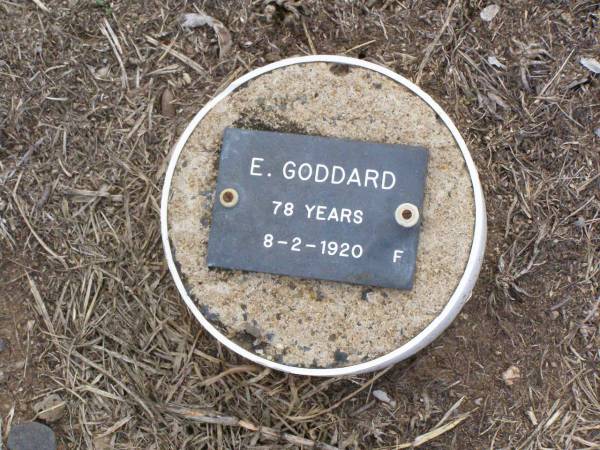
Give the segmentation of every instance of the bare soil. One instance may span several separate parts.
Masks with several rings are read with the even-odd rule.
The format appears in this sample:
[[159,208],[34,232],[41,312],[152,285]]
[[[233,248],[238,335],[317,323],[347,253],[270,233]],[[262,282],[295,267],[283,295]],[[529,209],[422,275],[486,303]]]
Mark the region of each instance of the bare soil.
[[[581,64],[581,58],[599,58],[599,4],[590,0],[559,2],[498,1],[499,11],[490,23],[479,18],[485,1],[461,0],[449,3],[431,0],[299,1],[286,0],[197,2],[153,0],[143,2],[0,0],[0,334],[10,345],[1,355],[0,409],[3,440],[13,424],[32,419],[31,402],[53,390],[68,402],[65,416],[52,426],[64,448],[528,448],[599,448],[600,440],[599,224],[600,220],[600,78]],[[475,291],[458,320],[426,350],[406,362],[374,374],[329,380],[288,376],[251,365],[220,347],[189,315],[172,284],[163,258],[158,223],[160,189],[171,146],[192,115],[221,87],[251,69],[288,56],[313,53],[346,54],[385,65],[418,83],[446,109],[465,137],[479,169],[488,205],[489,242],[483,271]],[[221,21],[231,40],[218,25],[221,46],[211,26],[185,30],[178,24],[181,14],[201,11]],[[29,278],[40,293],[36,301]]]
[[[0,272],[2,276],[0,283],[0,338],[2,342],[0,354],[0,417],[5,418],[14,416],[31,419],[35,417],[32,405],[38,396],[45,391],[49,383],[45,378],[43,370],[37,370],[47,343],[41,334],[39,325],[29,303],[31,295],[27,277],[28,272],[33,279],[37,278],[37,271],[30,265],[26,265],[21,262],[12,261],[9,257],[4,257],[0,262]],[[7,248],[0,244],[3,256],[7,254]]]

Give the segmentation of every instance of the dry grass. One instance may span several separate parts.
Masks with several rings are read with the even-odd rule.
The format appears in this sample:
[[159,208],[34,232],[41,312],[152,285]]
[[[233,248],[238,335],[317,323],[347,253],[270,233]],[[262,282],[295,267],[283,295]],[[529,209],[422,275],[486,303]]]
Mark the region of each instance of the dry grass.
[[[489,24],[478,19],[483,1],[429,1],[369,0],[365,2],[280,0],[188,3],[184,1],[115,2],[84,0],[19,2],[0,0],[0,262],[17,274],[1,286],[7,298],[28,291],[16,301],[28,302],[36,320],[32,332],[43,338],[43,349],[27,356],[36,360],[42,382],[36,391],[18,395],[15,402],[27,403],[53,390],[67,400],[68,413],[55,427],[65,448],[455,448],[600,448],[599,262],[600,184],[599,138],[593,133],[600,125],[600,79],[578,63],[582,56],[599,58],[599,5],[593,1],[547,2],[499,2],[500,14]],[[475,295],[455,325],[421,356],[376,374],[329,380],[289,376],[253,366],[222,348],[195,323],[180,301],[163,260],[158,221],[160,188],[169,151],[182,127],[216,90],[250,69],[289,55],[315,53],[345,53],[383,64],[416,80],[443,105],[463,132],[480,169],[489,207],[490,238],[485,266]],[[220,58],[217,37],[209,27],[183,31],[177,17],[197,8],[221,20],[233,35],[233,48]],[[502,384],[501,373],[513,364],[520,368],[522,378],[510,388]],[[12,411],[0,421],[5,435],[13,422],[34,417]],[[373,389],[382,389],[397,403],[388,405],[372,397]],[[16,392],[23,382],[16,376],[3,383]]]

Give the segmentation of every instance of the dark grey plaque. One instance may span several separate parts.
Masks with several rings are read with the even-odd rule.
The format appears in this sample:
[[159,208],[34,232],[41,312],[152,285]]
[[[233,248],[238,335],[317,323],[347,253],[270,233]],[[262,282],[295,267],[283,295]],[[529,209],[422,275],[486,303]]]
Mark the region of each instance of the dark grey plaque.
[[[227,128],[224,132],[208,248],[207,266],[278,274],[400,289],[412,289],[420,224],[404,229],[395,220],[394,212],[401,203],[411,203],[422,209],[428,153],[425,148],[402,145],[392,145],[282,133]],[[240,198],[234,207],[225,207],[218,198],[224,189],[234,189]]]

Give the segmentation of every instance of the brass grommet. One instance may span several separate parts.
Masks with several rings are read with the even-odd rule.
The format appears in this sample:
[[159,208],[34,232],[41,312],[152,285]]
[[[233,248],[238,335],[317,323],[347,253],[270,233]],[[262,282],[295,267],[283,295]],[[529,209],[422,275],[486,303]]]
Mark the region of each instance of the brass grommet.
[[418,222],[420,216],[418,208],[413,204],[409,203],[403,203],[396,208],[394,216],[396,221],[399,225],[403,227],[408,228],[415,226]]
[[219,196],[220,203],[223,207],[230,208],[236,206],[239,200],[239,194],[235,189],[231,188],[227,188],[222,190]]

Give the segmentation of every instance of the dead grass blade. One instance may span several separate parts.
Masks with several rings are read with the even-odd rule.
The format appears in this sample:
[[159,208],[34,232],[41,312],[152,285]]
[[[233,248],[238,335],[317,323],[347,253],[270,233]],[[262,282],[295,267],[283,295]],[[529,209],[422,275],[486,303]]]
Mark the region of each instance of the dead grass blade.
[[123,51],[119,41],[110,24],[106,18],[100,26],[100,29],[108,41],[110,46],[111,47],[120,67],[121,71],[121,86],[124,90],[128,88],[128,79],[126,70],[122,59]]
[[64,260],[65,257],[54,252],[38,234],[32,226],[25,213],[18,198],[17,194],[13,192],[12,194],[14,202],[23,220],[31,232],[34,237],[48,254],[55,259],[59,260],[67,269],[67,266]]
[[284,441],[290,444],[308,448],[323,450],[339,450],[339,448],[333,446],[297,436],[290,433],[284,433],[269,427],[256,425],[251,422],[243,420],[233,416],[228,416],[222,415],[214,411],[193,409],[175,405],[169,405],[165,410],[169,413],[177,415],[186,419],[202,423],[217,424],[227,426],[238,426],[250,431],[257,432],[260,436],[273,441]]
[[40,0],[32,0],[35,5],[43,11],[47,13],[50,13],[50,9]]
[[81,360],[84,363],[97,370],[109,378],[117,385],[131,396],[148,414],[152,419],[155,415],[144,400],[138,395],[130,389],[121,381],[115,377],[108,371],[99,365],[85,357],[75,350],[71,350],[70,354]]
[[260,367],[249,365],[244,365],[242,366],[238,366],[228,369],[221,373],[213,377],[207,379],[201,382],[199,386],[207,386],[211,385],[224,378],[232,374],[238,373],[242,373],[251,372],[251,373],[260,371]]
[[48,330],[53,337],[55,334],[55,332],[53,324],[51,320],[44,302],[34,281],[27,273],[27,276],[30,286],[31,291],[35,301],[35,305],[38,312],[42,317],[45,325]]
[[408,446],[403,447],[401,446],[397,448],[405,448],[418,447],[432,440],[453,429],[469,417],[471,414],[470,412],[462,415],[450,422],[446,424],[432,430],[424,434],[419,436]]
[[145,38],[149,43],[162,49],[167,53],[176,58],[187,65],[201,75],[205,75],[206,71],[197,63],[190,58],[185,55],[158,41],[150,36],[146,35],[145,34]]
[[315,412],[315,413],[302,416],[287,416],[288,419],[297,422],[309,420],[313,419],[329,412],[337,408],[348,400],[352,398],[365,389],[369,387],[376,381],[384,375],[394,367],[390,366],[375,375],[369,380],[363,384],[360,388],[354,391],[329,407],[325,409]]
[[425,53],[421,61],[417,70],[417,74],[415,78],[415,83],[418,84],[420,83],[424,68],[428,63],[430,58],[433,51],[437,45],[441,37],[449,25],[452,18],[455,10],[461,4],[459,0],[455,0],[450,7],[449,6],[446,13],[446,17],[443,24],[436,34],[434,38],[430,44],[426,47]]

